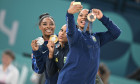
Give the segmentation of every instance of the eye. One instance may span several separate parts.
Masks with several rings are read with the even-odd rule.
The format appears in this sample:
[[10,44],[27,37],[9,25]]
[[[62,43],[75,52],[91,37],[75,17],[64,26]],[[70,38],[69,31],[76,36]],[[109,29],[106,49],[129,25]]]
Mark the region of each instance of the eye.
[[50,25],[54,25],[54,23],[50,23]]
[[45,23],[43,23],[43,25],[48,25]]
[[63,32],[63,29],[59,30],[62,32]]
[[78,16],[82,17],[84,15],[81,14]]

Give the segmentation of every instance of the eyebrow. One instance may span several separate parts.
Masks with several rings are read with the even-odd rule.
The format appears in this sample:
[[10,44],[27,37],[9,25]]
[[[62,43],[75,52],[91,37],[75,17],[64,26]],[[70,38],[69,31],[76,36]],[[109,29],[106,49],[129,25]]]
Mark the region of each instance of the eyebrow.
[[[53,24],[55,23],[53,22],[48,22]],[[44,23],[48,23],[46,22],[41,22]]]
[[[81,13],[79,13],[83,15],[85,14]],[[88,15],[87,13],[86,15]]]

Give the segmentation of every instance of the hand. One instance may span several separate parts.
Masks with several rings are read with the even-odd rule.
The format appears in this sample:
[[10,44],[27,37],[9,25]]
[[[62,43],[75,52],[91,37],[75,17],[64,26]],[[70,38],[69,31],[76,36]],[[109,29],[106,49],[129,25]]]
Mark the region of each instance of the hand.
[[80,11],[81,9],[82,11],[83,6],[81,5],[73,5],[74,1],[72,1],[68,10],[68,13],[73,14],[74,14]]
[[103,16],[103,12],[102,14],[101,10],[97,9],[92,9],[92,14],[93,12],[96,16],[98,20],[99,19],[100,20]]
[[48,41],[47,48],[48,46],[49,52],[49,59],[52,59],[53,57],[54,50],[55,46],[55,43],[52,41]]
[[32,40],[31,45],[33,51],[36,51],[40,48],[39,47],[37,44],[37,40]]

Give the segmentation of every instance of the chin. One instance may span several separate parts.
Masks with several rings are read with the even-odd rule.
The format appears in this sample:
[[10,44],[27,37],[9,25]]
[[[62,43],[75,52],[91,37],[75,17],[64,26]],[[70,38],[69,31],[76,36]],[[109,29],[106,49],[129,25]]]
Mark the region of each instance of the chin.
[[49,36],[47,35],[52,35],[52,33],[48,33],[44,34],[46,35]]
[[84,29],[84,26],[86,25],[80,25],[81,28]]
[[60,39],[57,41],[62,42],[64,41]]

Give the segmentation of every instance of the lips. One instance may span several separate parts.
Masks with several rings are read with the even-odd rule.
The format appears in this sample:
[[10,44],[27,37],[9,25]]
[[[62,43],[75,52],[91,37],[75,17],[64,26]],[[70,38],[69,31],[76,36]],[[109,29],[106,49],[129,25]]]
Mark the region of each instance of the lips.
[[85,23],[85,20],[82,20],[81,23],[83,25],[85,25],[86,21]]
[[46,29],[45,32],[47,33],[51,33],[53,31],[50,29]]
[[63,37],[64,36],[59,36],[59,39],[62,39]]

